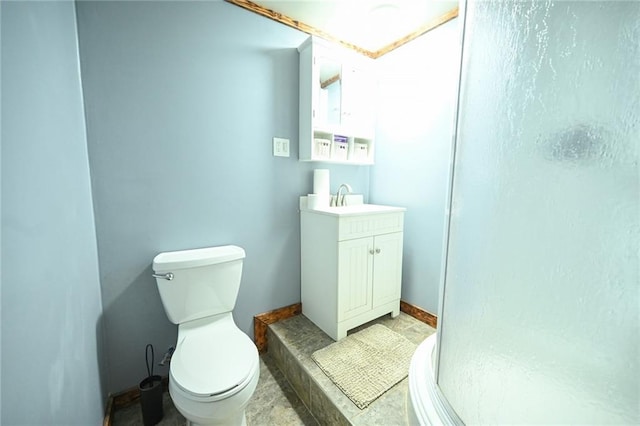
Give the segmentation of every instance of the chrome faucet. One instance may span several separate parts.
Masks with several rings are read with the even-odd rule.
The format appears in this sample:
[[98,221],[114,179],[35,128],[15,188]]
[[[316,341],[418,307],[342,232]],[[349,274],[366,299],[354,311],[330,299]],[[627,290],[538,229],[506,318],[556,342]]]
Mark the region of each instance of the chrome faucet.
[[[346,198],[345,200],[346,195],[352,193],[352,189],[350,185],[346,184],[341,184],[338,189],[335,200],[335,205],[336,207],[341,206],[345,206],[346,204]],[[347,192],[341,197],[341,193],[344,188]]]

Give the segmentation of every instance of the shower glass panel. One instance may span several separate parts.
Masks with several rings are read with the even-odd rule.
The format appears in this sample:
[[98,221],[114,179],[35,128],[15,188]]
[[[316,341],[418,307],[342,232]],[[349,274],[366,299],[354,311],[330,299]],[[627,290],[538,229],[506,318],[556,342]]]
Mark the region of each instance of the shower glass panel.
[[457,414],[466,424],[636,424],[640,422],[639,283],[640,202],[639,171],[640,113],[640,2],[482,1],[467,3],[449,230],[448,252],[440,317],[438,385]]

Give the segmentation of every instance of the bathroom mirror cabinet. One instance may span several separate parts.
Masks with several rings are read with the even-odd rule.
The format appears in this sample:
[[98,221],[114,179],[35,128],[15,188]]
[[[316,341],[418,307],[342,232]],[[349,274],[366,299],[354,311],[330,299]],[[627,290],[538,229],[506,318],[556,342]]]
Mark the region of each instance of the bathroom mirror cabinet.
[[374,81],[371,70],[371,59],[311,36],[299,47],[300,57],[300,160],[334,162],[353,164],[373,164],[374,155]]

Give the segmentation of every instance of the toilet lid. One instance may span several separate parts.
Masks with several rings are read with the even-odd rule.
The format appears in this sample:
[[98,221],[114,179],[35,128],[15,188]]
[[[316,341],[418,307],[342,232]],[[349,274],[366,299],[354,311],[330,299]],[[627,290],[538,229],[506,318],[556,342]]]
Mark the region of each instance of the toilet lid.
[[184,391],[195,396],[202,397],[213,396],[227,392],[243,384],[252,373],[258,358],[257,349],[247,335],[234,328],[229,328],[228,330],[218,331],[214,338],[208,333],[195,333],[187,335],[178,345],[171,361],[171,373],[176,384]]

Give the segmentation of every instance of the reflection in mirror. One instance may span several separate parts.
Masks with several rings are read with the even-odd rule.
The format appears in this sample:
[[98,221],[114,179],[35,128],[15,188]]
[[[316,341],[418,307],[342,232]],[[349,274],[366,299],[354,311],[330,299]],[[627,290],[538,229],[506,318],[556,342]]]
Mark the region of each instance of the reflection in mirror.
[[320,58],[320,64],[319,83],[320,88],[319,105],[319,113],[318,122],[331,125],[339,125],[341,114],[341,95],[342,89],[341,64],[328,58]]

